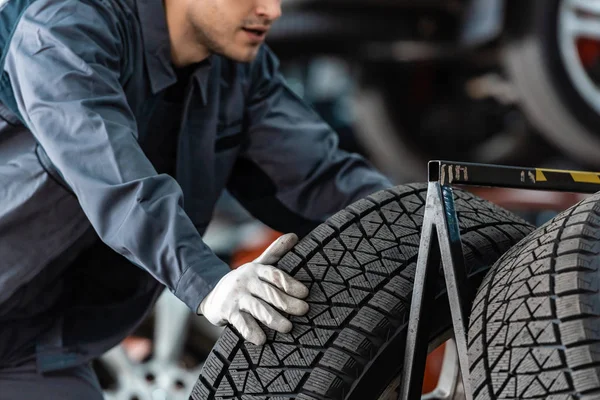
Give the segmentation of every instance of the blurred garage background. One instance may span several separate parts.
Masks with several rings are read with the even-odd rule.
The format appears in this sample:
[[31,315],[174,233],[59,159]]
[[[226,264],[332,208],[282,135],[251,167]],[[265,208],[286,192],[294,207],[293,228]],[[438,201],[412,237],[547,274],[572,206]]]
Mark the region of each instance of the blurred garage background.
[[[291,88],[309,103],[339,134],[341,148],[363,154],[398,184],[426,180],[427,161],[433,159],[600,171],[600,0],[591,0],[301,0],[282,0],[283,16],[274,26],[267,41],[280,58],[282,69]],[[188,311],[182,303],[167,293],[158,302],[154,314],[137,332],[95,364],[108,399],[137,400],[187,399],[204,359],[221,331]],[[218,255],[235,267],[256,257],[278,234],[252,218],[227,194],[223,195],[205,239]],[[580,194],[477,188],[476,193],[516,212],[538,226],[584,197]],[[424,399],[461,399],[454,343],[448,342],[429,357]]]

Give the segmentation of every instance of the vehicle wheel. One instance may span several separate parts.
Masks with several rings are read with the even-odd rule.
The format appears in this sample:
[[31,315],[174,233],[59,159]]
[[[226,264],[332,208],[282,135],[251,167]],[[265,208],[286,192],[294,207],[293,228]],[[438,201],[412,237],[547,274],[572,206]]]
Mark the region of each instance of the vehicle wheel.
[[506,70],[519,94],[521,105],[529,120],[546,139],[564,151],[577,162],[592,167],[600,167],[600,135],[597,128],[600,124],[600,9],[596,1],[582,0],[532,0],[524,2],[508,2],[507,34],[503,57]]
[[[197,400],[230,399],[276,400],[295,398],[299,400],[331,399],[358,400],[387,399],[395,395],[403,358],[407,322],[427,189],[425,184],[399,186],[379,192],[357,202],[336,214],[305,237],[277,265],[310,287],[308,315],[301,317],[292,317],[294,328],[290,334],[280,334],[263,327],[267,333],[267,345],[257,346],[243,340],[233,327],[227,327],[206,361],[190,398]],[[532,226],[509,212],[464,191],[455,190],[456,208],[460,221],[470,288],[467,298],[472,299],[479,283],[490,266],[508,249],[532,231]],[[434,346],[446,338],[451,326],[450,310],[444,294],[441,290],[436,296],[434,314],[427,317],[435,321],[430,340]]]
[[600,284],[600,194],[595,194],[558,215],[504,255],[488,273],[478,292],[471,312],[469,334],[469,354],[472,386],[475,399],[514,399],[533,398],[553,400],[564,399],[600,399],[600,299],[597,294]]
[[153,314],[136,330],[135,334],[94,361],[93,365],[101,386],[106,400],[153,400],[160,399],[181,400],[188,399],[190,391],[195,384],[203,362],[224,328],[212,326],[204,317],[194,317],[188,307],[168,291],[164,291],[157,301]]
[[483,75],[475,70],[467,70],[468,59],[459,64],[455,62],[436,66],[368,65],[364,67],[351,98],[354,115],[353,128],[357,140],[370,160],[398,183],[426,180],[426,170],[420,167],[432,159],[444,159],[491,164],[534,166],[545,162],[555,151],[547,145],[546,140],[532,133],[531,126],[514,100],[508,99],[499,100],[500,92],[512,93],[514,89],[504,80],[491,73]]

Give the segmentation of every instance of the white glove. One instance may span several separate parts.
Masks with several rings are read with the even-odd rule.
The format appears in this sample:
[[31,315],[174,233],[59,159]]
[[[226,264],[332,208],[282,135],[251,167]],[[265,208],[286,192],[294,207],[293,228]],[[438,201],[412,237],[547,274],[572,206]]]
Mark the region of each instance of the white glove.
[[267,337],[254,318],[260,321],[270,328],[283,333],[291,332],[292,324],[272,307],[268,303],[289,314],[300,316],[305,314],[308,310],[308,304],[299,298],[305,298],[310,292],[307,287],[284,272],[272,266],[296,244],[299,238],[294,234],[286,234],[276,240],[254,261],[243,265],[225,275],[201,303],[199,307],[199,313],[203,314],[211,324],[218,325],[232,324],[245,339],[257,345],[261,345],[265,343]]

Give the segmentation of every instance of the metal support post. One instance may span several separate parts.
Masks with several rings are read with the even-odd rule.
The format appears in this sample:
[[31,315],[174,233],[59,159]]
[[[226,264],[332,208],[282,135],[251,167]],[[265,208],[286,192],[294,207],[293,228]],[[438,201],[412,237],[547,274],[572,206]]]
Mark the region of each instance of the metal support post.
[[429,181],[426,204],[410,312],[401,389],[399,400],[415,400],[421,397],[424,370],[429,339],[428,332],[427,315],[432,300],[441,262],[447,288],[452,317],[455,339],[459,356],[459,361],[467,400],[473,399],[470,387],[467,348],[467,319],[469,306],[460,295],[466,280],[466,272],[458,222],[454,207],[453,192],[450,187],[441,185],[438,181]]

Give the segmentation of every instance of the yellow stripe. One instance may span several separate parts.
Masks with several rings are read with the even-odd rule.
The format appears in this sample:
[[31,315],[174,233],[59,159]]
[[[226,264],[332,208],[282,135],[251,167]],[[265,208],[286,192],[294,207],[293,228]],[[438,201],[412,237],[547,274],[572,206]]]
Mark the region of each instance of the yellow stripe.
[[576,182],[580,182],[591,183],[600,184],[600,177],[596,174],[592,173],[576,172],[571,172],[572,179]]
[[600,184],[600,174],[596,172],[589,172],[569,170],[549,169],[540,169],[536,168],[536,181],[540,182],[547,181],[547,178],[545,177],[544,172],[550,172],[568,174],[570,175],[574,182]]
[[547,181],[547,180],[542,171],[543,170],[537,169],[536,170],[536,181]]

